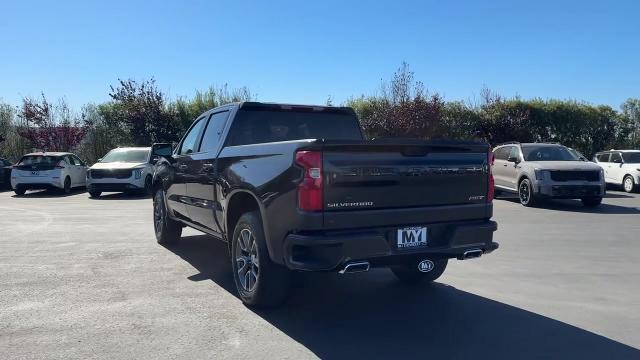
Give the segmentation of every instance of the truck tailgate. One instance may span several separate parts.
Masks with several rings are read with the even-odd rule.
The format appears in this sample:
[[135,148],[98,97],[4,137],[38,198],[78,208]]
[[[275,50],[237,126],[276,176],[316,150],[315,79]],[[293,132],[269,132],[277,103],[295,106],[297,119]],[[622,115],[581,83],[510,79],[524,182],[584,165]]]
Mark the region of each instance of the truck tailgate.
[[324,199],[325,211],[367,210],[478,204],[485,203],[488,189],[488,145],[479,143],[459,143],[455,142],[439,143],[423,141],[370,141],[357,143],[327,143],[323,145]]

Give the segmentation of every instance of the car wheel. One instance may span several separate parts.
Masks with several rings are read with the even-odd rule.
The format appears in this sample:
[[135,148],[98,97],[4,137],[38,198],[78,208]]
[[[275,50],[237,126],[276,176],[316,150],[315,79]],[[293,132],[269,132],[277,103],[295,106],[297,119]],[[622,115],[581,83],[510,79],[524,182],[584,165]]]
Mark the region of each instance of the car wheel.
[[623,184],[624,191],[628,193],[632,193],[634,191],[635,187],[635,183],[633,177],[629,175],[628,175],[624,177]]
[[65,194],[69,194],[71,191],[71,181],[69,177],[66,177],[64,181],[63,187],[63,191]]
[[152,194],[153,186],[152,178],[151,176],[147,176],[145,179],[144,188],[143,192],[145,196],[148,196]]
[[448,259],[425,259],[429,262],[427,267],[428,271],[424,271],[424,266],[422,265],[425,260],[413,261],[407,264],[392,266],[390,268],[393,273],[402,283],[413,284],[433,282],[441,276],[447,267]]
[[266,244],[260,215],[256,210],[242,215],[238,221],[233,233],[231,250],[233,275],[238,292],[242,301],[248,306],[261,307],[277,306],[285,300],[289,292],[291,273],[287,268],[271,261]]
[[18,185],[14,190],[15,194],[19,196],[21,196],[25,194],[26,193],[26,189],[22,186]]
[[101,192],[99,191],[89,191],[89,196],[92,198],[99,198],[101,194]]
[[536,205],[537,201],[535,194],[533,193],[533,189],[530,180],[525,178],[520,183],[518,187],[518,194],[519,200],[522,205],[526,207],[530,207]]
[[602,198],[600,197],[598,198],[585,198],[581,199],[584,206],[587,207],[596,207],[600,205],[602,201]]
[[153,200],[153,215],[155,235],[158,243],[161,244],[174,244],[180,239],[182,232],[182,225],[169,217],[167,213],[167,210],[164,198],[164,193],[162,190],[158,190],[155,194]]

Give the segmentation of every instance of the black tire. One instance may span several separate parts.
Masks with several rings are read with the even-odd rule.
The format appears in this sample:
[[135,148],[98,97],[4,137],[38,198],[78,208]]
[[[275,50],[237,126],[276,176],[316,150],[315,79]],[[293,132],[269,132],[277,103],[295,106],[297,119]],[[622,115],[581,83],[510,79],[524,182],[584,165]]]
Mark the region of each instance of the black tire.
[[624,177],[623,181],[622,186],[625,192],[629,193],[633,193],[636,189],[637,185],[634,180],[632,176],[628,175]]
[[581,199],[582,202],[585,207],[589,207],[591,208],[596,207],[600,205],[603,199],[600,197],[596,198],[585,198]]
[[101,194],[101,192],[99,191],[89,191],[89,194],[90,198],[99,198]]
[[532,207],[538,204],[539,200],[535,194],[534,194],[530,179],[525,178],[520,181],[518,185],[518,197],[521,204],[526,207]]
[[399,280],[404,283],[411,284],[429,283],[434,281],[440,277],[444,272],[448,263],[448,259],[428,259],[433,262],[434,266],[432,270],[428,272],[423,272],[419,270],[419,263],[424,259],[422,259],[405,264],[392,266],[389,268]]
[[67,176],[64,181],[63,187],[62,191],[63,189],[64,194],[68,194],[71,193],[71,179]]
[[289,292],[291,277],[291,271],[281,265],[274,263],[270,258],[266,244],[260,215],[256,210],[242,215],[234,228],[231,247],[232,270],[237,289],[241,299],[245,305],[253,307],[271,307],[279,305],[284,302]]
[[154,212],[153,210],[154,229],[155,235],[158,243],[165,245],[177,243],[181,237],[182,231],[182,227],[180,223],[172,219],[168,216],[167,209],[164,197],[164,193],[162,190],[158,190],[154,195],[153,200],[153,204]]
[[26,189],[22,186],[18,185],[14,190],[15,194],[19,196],[21,196],[25,194],[26,193]]
[[148,196],[152,195],[153,191],[153,183],[152,178],[151,176],[147,176],[145,179],[144,189],[143,190],[143,194],[144,196]]

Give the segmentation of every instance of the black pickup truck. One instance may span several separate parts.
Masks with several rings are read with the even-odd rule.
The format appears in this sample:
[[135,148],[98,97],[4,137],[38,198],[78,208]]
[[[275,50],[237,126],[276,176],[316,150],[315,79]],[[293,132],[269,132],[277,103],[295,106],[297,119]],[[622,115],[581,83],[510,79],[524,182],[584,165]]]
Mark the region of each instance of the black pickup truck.
[[245,102],[222,106],[206,112],[195,121],[175,149],[168,144],[154,144],[152,153],[157,162],[153,182],[154,227],[158,243],[169,244],[178,241],[184,226],[192,227],[227,242],[231,253],[233,274],[241,299],[248,305],[264,306],[280,304],[288,294],[291,271],[336,271],[342,274],[365,271],[372,267],[389,267],[400,280],[410,283],[431,282],[443,274],[449,258],[466,259],[480,256],[496,249],[499,245],[491,240],[497,225],[492,220],[493,178],[491,172],[492,154],[485,143],[391,139],[364,140],[356,114],[351,108],[290,105]]

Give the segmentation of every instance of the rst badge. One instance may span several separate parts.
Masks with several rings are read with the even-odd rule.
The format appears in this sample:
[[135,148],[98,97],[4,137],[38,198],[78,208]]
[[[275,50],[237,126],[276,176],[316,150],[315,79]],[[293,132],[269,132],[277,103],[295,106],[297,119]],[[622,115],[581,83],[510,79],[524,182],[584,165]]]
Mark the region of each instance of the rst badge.
[[413,247],[427,246],[427,227],[411,227],[407,228],[397,229],[397,247],[400,249],[412,248]]

